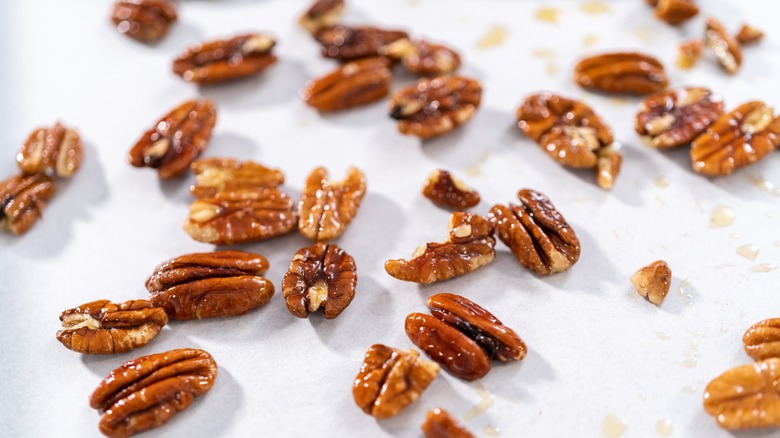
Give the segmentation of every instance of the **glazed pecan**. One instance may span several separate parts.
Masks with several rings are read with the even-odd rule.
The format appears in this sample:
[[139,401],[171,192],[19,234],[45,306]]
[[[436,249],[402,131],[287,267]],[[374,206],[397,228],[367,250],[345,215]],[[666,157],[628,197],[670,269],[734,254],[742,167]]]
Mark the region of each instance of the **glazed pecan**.
[[764,32],[759,29],[749,25],[743,24],[736,36],[736,41],[742,45],[748,45],[757,43],[761,41],[764,36]]
[[238,79],[257,74],[278,60],[272,51],[276,42],[270,35],[259,33],[237,35],[228,39],[211,41],[193,46],[177,57],[173,63],[173,72],[186,81],[204,84],[223,82]]
[[163,425],[177,413],[189,407],[195,397],[202,395],[211,388],[217,375],[217,364],[209,353],[196,349],[178,349],[162,353],[145,356],[129,361],[113,371],[102,380],[90,398],[90,406],[103,413],[98,427],[104,435],[111,437],[127,437]]
[[141,42],[151,43],[156,42],[163,38],[167,33],[171,24],[177,20],[177,10],[176,3],[170,0],[118,0],[114,5],[111,16],[112,22],[116,25],[119,32]]
[[343,61],[347,61],[362,58],[379,56],[379,49],[397,40],[409,37],[406,32],[398,30],[386,30],[370,26],[355,27],[340,25],[320,28],[314,35],[315,39],[320,43],[322,56]]
[[313,34],[323,28],[336,25],[343,12],[345,5],[344,0],[315,0],[303,15],[299,19],[299,24]]
[[349,167],[345,179],[338,181],[332,181],[328,179],[328,171],[324,168],[318,167],[308,176],[298,207],[299,220],[298,225],[301,234],[316,242],[325,242],[341,235],[357,214],[358,209],[366,191],[366,178],[362,171],[354,167]]
[[709,127],[706,132],[693,141],[690,153],[693,163],[693,169],[698,173],[714,176],[721,176],[730,174],[736,169],[754,163],[767,155],[780,145],[780,117],[775,117],[772,108],[759,101],[751,101],[741,105],[729,113],[721,115],[714,124]]
[[511,203],[507,206],[497,204],[491,208],[489,216],[499,238],[503,242],[511,249],[521,265],[540,275],[548,275],[565,271],[578,261],[580,253],[580,243],[574,231],[545,195],[530,189],[521,189],[518,194],[521,205]]
[[381,54],[393,60],[401,61],[406,68],[411,73],[424,76],[437,76],[446,74],[450,74],[457,70],[461,64],[461,59],[457,52],[445,46],[428,42],[423,40],[410,41],[409,39],[403,38],[385,46],[379,50]]
[[757,361],[772,358],[780,358],[780,318],[771,318],[759,322],[750,327],[743,336],[744,347],[747,354]]
[[398,120],[398,132],[417,136],[425,139],[445,134],[471,119],[480,104],[482,91],[482,86],[477,80],[460,76],[444,76],[431,79],[421,79],[415,84],[402,89],[392,97],[389,105],[391,118]]
[[54,181],[49,177],[43,174],[28,175],[18,175],[0,182],[0,229],[8,230],[17,235],[25,233],[35,222],[38,218],[42,217],[42,212],[49,199],[53,196],[55,188]]
[[198,198],[214,197],[217,193],[225,191],[252,190],[264,188],[275,188],[284,183],[284,175],[280,170],[269,168],[252,161],[240,162],[234,159],[226,158],[208,158],[195,161],[191,164],[191,168],[196,175],[196,183],[190,187],[191,193]]
[[419,247],[409,260],[400,259],[394,260],[388,260],[385,264],[385,269],[388,274],[400,280],[426,284],[445,280],[468,273],[492,262],[495,257],[493,230],[489,222],[484,218],[476,214],[461,212],[452,213],[449,224],[449,237],[447,241],[442,243],[428,243]]
[[691,19],[699,13],[699,8],[692,0],[658,0],[655,11],[655,16],[671,25],[679,25]]
[[136,167],[149,167],[157,169],[159,177],[163,179],[170,179],[181,175],[201,153],[207,145],[217,118],[216,107],[211,100],[191,100],[183,103],[165,115],[150,128],[133,147],[130,151],[128,157],[130,164]]
[[707,385],[704,395],[704,408],[707,413],[714,416],[719,426],[731,430],[749,429],[762,427],[780,427],[780,374],[780,358],[772,358],[752,364],[737,367],[725,372]]
[[352,391],[355,402],[366,413],[378,419],[384,419],[394,416],[417,399],[439,373],[439,367],[436,363],[421,359],[418,352],[411,349],[404,351],[380,344],[375,344],[370,347],[365,356],[364,361],[354,381]]
[[357,281],[356,265],[353,258],[337,245],[320,242],[312,246],[299,250],[294,257],[287,272],[283,277],[282,288],[288,310],[295,316],[304,318],[321,308],[326,319],[333,319],[340,315],[351,302],[354,297]]
[[77,131],[65,127],[58,122],[52,128],[38,128],[30,134],[17,155],[17,162],[23,173],[27,175],[39,173],[55,174],[56,176],[66,178],[72,176],[80,167],[83,157],[83,145]]
[[612,93],[623,93],[641,95],[656,93],[664,89],[669,83],[662,63],[650,55],[633,52],[618,52],[597,55],[585,58],[576,65],[574,78],[576,83],[586,89]]
[[699,59],[700,59],[703,48],[703,41],[699,39],[696,39],[679,44],[678,53],[677,64],[682,69],[689,69],[695,66]]
[[308,105],[320,111],[337,111],[364,105],[378,100],[384,97],[389,93],[391,80],[390,62],[384,58],[368,58],[346,63],[334,71],[324,76],[309,82],[301,92],[301,96]]
[[107,300],[98,300],[62,312],[60,316],[63,328],[56,333],[57,339],[67,348],[76,352],[91,354],[103,354],[120,353],[143,346],[156,337],[169,320],[164,308],[156,307],[146,300],[133,300],[120,304],[114,304]]
[[240,315],[263,305],[271,298],[274,292],[273,284],[261,276],[268,268],[268,261],[260,255],[234,250],[209,253],[194,253],[181,256],[160,264],[146,282],[146,286],[151,295],[150,301],[154,305],[164,308],[169,316],[177,320],[198,319]]
[[622,165],[622,156],[614,146],[600,149],[597,153],[598,158],[596,168],[596,182],[599,187],[606,190],[610,190],[614,185],[615,180],[619,173]]
[[709,17],[706,22],[705,41],[713,52],[718,62],[725,71],[730,74],[735,74],[741,65],[742,61],[742,51],[739,42],[725,28],[718,20],[713,17]]
[[723,98],[707,89],[699,87],[685,87],[662,92],[649,97],[640,106],[635,119],[635,130],[640,135],[649,136],[654,147],[661,148],[671,148],[689,144],[709,127],[723,112]]
[[657,306],[661,304],[668,292],[671,284],[672,274],[671,270],[666,262],[662,260],[658,260],[637,270],[630,278],[630,280],[638,294]]
[[474,436],[453,417],[446,411],[440,408],[435,408],[427,413],[425,422],[423,423],[422,428],[425,438],[474,438]]
[[480,197],[479,193],[467,186],[446,170],[435,170],[429,177],[422,191],[423,195],[439,206],[453,210],[463,210],[477,205],[480,201]]
[[191,204],[188,218],[183,225],[184,230],[196,241],[221,245],[228,245],[266,239],[282,235],[294,230],[297,220],[292,199],[284,193],[274,188],[259,188],[252,190],[241,190],[220,192],[212,197],[199,199]]

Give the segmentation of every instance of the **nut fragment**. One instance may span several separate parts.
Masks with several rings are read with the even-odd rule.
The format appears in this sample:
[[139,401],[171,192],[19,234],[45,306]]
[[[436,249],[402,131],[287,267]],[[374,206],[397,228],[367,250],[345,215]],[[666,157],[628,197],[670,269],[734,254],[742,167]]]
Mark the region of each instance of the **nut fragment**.
[[336,25],[329,27],[322,28],[313,35],[320,44],[322,56],[343,61],[348,61],[361,58],[380,56],[379,49],[397,40],[409,37],[406,32],[398,30],[387,30],[369,26],[352,27],[341,25]]
[[366,413],[378,419],[385,419],[395,415],[418,398],[438,374],[440,368],[436,363],[421,359],[418,352],[410,349],[403,351],[380,344],[375,344],[370,347],[366,354],[361,368],[354,381],[352,391],[355,402]]
[[275,188],[284,183],[284,176],[282,172],[276,169],[268,168],[258,163],[252,161],[240,162],[234,159],[226,158],[207,158],[195,161],[191,164],[191,168],[196,175],[196,184],[189,187],[194,197],[200,198],[211,197],[222,191],[252,190],[264,188]]
[[381,54],[395,60],[399,60],[411,73],[424,76],[437,76],[447,74],[451,74],[459,68],[461,64],[460,56],[453,50],[443,45],[431,43],[423,40],[410,41],[404,37],[380,49]]
[[322,28],[336,25],[343,12],[345,5],[344,0],[315,0],[303,15],[299,19],[299,24],[309,31],[310,33],[314,34]]
[[761,41],[764,36],[764,32],[759,29],[749,25],[743,24],[736,36],[736,41],[742,45],[748,45],[757,43]]
[[306,318],[309,314],[321,308],[326,319],[333,319],[340,315],[351,302],[354,297],[357,281],[356,265],[353,258],[341,248],[333,244],[326,244],[321,242],[312,246],[299,250],[294,257],[287,272],[283,277],[282,288],[288,310],[294,315],[300,318]]
[[574,79],[576,83],[586,89],[612,93],[623,93],[641,95],[656,93],[664,89],[669,83],[662,63],[655,58],[647,54],[632,52],[618,52],[596,55],[583,59],[576,65]]
[[423,195],[439,206],[453,210],[463,210],[477,205],[480,201],[480,197],[479,193],[467,186],[446,170],[435,170],[429,177],[422,191]]
[[440,408],[435,408],[427,413],[425,422],[423,423],[422,428],[425,438],[474,438],[474,436],[453,417],[446,411]]
[[457,212],[452,214],[449,224],[449,239],[443,243],[428,243],[418,248],[409,260],[400,259],[394,260],[388,260],[385,264],[385,269],[388,274],[400,280],[426,284],[445,280],[468,273],[492,262],[495,257],[493,230],[489,222],[481,216],[471,213]]
[[91,354],[103,354],[120,353],[143,346],[156,337],[169,320],[164,308],[156,307],[146,300],[133,300],[120,304],[114,304],[107,300],[98,300],[62,312],[60,316],[63,328],[56,333],[57,339],[67,348],[76,352]]
[[737,367],[722,374],[707,385],[704,395],[704,408],[707,413],[714,416],[719,426],[729,430],[736,430],[769,427],[780,427],[780,393],[778,389],[780,385],[780,358],[773,358],[751,364]]
[[276,62],[278,58],[271,52],[276,42],[270,35],[259,33],[252,33],[239,35],[228,39],[212,41],[195,45],[177,57],[173,63],[173,72],[182,77],[185,81],[206,84],[229,81],[257,74]]
[[682,69],[689,69],[695,66],[701,56],[703,48],[703,41],[699,39],[696,39],[681,43],[678,48],[678,53],[677,64]]
[[10,231],[17,235],[25,233],[35,222],[38,218],[42,217],[42,212],[49,199],[53,196],[55,188],[54,181],[49,177],[43,174],[28,175],[18,175],[0,182],[0,229]]
[[738,70],[742,62],[742,51],[739,43],[725,28],[718,20],[713,17],[709,17],[706,22],[705,40],[707,44],[713,52],[718,62],[725,71],[730,74],[735,74]]
[[66,178],[72,176],[80,167],[83,157],[83,146],[78,132],[73,129],[66,128],[58,122],[51,128],[39,128],[32,132],[23,145],[17,156],[17,162],[23,173],[27,175],[41,173],[54,174],[59,177]]
[[212,356],[203,350],[186,348],[145,356],[125,363],[105,377],[90,397],[90,406],[103,413],[98,427],[104,435],[111,437],[127,437],[163,425],[177,413],[189,407],[195,397],[202,395],[211,388],[217,375],[217,365]]
[[176,3],[170,0],[118,0],[114,5],[111,16],[112,22],[116,25],[119,32],[141,42],[152,43],[161,40],[167,33],[171,24],[177,20],[177,10]]
[[691,19],[699,13],[699,8],[692,0],[658,0],[655,11],[655,16],[671,25],[679,25]]
[[398,121],[398,129],[401,133],[413,135],[425,139],[445,134],[471,119],[480,104],[482,91],[482,86],[478,80],[459,76],[443,76],[432,79],[421,79],[416,84],[403,88],[392,97],[389,105],[390,117]]
[[639,135],[650,136],[653,146],[659,148],[671,148],[689,144],[706,130],[723,112],[723,98],[707,89],[699,87],[686,87],[661,92],[646,99],[640,106],[635,119],[635,130]]
[[309,82],[301,92],[301,96],[308,105],[324,112],[329,111],[337,111],[364,105],[378,100],[384,97],[389,93],[391,81],[390,62],[384,58],[367,58],[345,64],[329,74]]
[[661,259],[654,262],[637,270],[630,278],[630,280],[638,294],[657,306],[661,304],[668,292],[671,284],[672,273],[667,263]]
[[757,361],[773,358],[780,358],[780,318],[771,318],[759,322],[750,327],[743,336],[744,347],[747,354]]
[[335,238],[342,234],[357,214],[358,209],[366,191],[366,178],[362,171],[354,167],[350,167],[344,180],[338,181],[329,180],[327,170],[321,166],[312,171],[308,177],[298,205],[299,221],[298,226],[302,235],[316,242],[324,242]]

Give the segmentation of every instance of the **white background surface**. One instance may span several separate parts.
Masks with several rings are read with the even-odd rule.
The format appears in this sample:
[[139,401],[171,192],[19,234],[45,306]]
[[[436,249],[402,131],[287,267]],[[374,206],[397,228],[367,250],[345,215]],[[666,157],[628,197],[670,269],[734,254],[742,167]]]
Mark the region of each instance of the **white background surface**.
[[[427,410],[441,405],[481,437],[492,426],[503,436],[602,436],[603,419],[611,414],[627,421],[626,437],[655,436],[658,420],[671,420],[674,437],[726,437],[701,407],[703,386],[726,369],[752,361],[742,350],[741,335],[753,322],[778,315],[780,271],[752,272],[755,265],[780,265],[780,196],[759,189],[750,177],[780,184],[780,156],[776,154],[727,178],[707,179],[691,172],[687,149],[661,153],[644,146],[631,126],[639,99],[618,99],[583,92],[571,82],[571,68],[582,53],[621,48],[638,49],[656,55],[665,63],[673,86],[706,85],[723,94],[728,108],[757,97],[779,107],[778,5],[763,0],[701,1],[704,11],[720,17],[731,30],[744,20],[769,32],[761,45],[746,49],[743,69],[729,78],[707,58],[691,71],[677,70],[674,61],[677,42],[702,34],[703,15],[678,30],[654,19],[642,0],[611,2],[607,14],[585,14],[580,2],[502,1],[349,1],[345,21],[405,27],[413,34],[448,43],[461,51],[465,64],[461,72],[481,79],[484,85],[483,104],[472,121],[454,134],[425,143],[397,133],[383,103],[325,117],[305,106],[296,95],[305,81],[335,68],[295,21],[306,5],[298,1],[182,1],[179,20],[162,43],[147,47],[117,33],[109,21],[109,1],[4,1],[0,7],[0,105],[0,177],[16,174],[15,152],[31,130],[58,120],[79,130],[87,146],[83,169],[69,182],[61,183],[42,220],[25,236],[0,235],[0,348],[0,430],[4,436],[98,436],[98,416],[86,399],[109,371],[134,357],[184,347],[202,348],[212,353],[221,368],[213,389],[163,427],[144,436],[417,436]],[[187,189],[194,177],[162,183],[152,170],[131,168],[124,157],[132,144],[160,116],[185,99],[201,96],[217,100],[220,118],[205,155],[253,159],[284,170],[286,191],[297,198],[307,173],[323,164],[339,179],[352,163],[367,172],[369,190],[356,220],[336,242],[355,257],[359,272],[357,298],[337,320],[325,321],[319,314],[304,321],[289,315],[278,287],[294,252],[310,243],[297,234],[239,247],[266,255],[277,293],[265,307],[238,318],[170,323],[147,347],[115,356],[81,356],[62,347],[54,338],[60,311],[103,297],[118,302],[148,296],[143,283],[159,262],[186,253],[215,249],[194,241],[180,228],[192,200]],[[512,201],[521,186],[546,192],[575,229],[582,243],[581,259],[569,272],[541,279],[521,267],[501,242],[495,262],[465,277],[424,287],[390,278],[382,268],[388,258],[408,257],[420,243],[444,239],[449,215],[418,194],[428,173],[436,168],[448,168],[482,193],[483,201],[474,211],[485,214],[493,203]],[[405,314],[423,310],[426,297],[445,290],[465,295],[490,310],[524,339],[530,350],[524,362],[498,365],[478,383],[464,383],[443,371],[419,400],[393,419],[377,421],[356,408],[350,386],[367,348],[374,343],[411,348],[402,326]],[[623,147],[624,167],[612,193],[597,188],[591,171],[570,171],[558,165],[514,127],[514,111],[526,95],[544,89],[587,100],[612,126]],[[277,35],[279,62],[255,79],[205,88],[185,83],[169,71],[172,58],[192,43],[255,29]],[[635,295],[627,278],[638,268],[660,257],[668,261],[674,273],[672,291],[659,309]],[[709,228],[710,213],[720,204],[732,208],[737,216],[730,228]],[[505,43],[483,50],[476,44],[495,24],[510,29]],[[544,3],[563,10],[558,24],[537,21],[534,12]],[[495,398],[493,406],[468,421],[467,412],[480,402],[480,384]],[[737,246],[754,243],[761,251],[753,262],[735,254]],[[398,73],[394,88],[411,83],[412,77]],[[534,55],[539,49],[555,52],[548,60]],[[736,436],[780,436],[772,431]],[[660,188],[654,181],[663,177],[670,183]]]

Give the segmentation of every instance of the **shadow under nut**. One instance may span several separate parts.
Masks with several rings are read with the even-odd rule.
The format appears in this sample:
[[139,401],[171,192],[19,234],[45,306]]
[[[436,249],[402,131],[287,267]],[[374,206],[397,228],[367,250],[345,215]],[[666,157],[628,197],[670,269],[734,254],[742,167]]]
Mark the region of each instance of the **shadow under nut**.
[[163,307],[171,318],[181,320],[198,319],[235,316],[243,314],[263,305],[273,296],[274,286],[270,281],[262,277],[252,276],[240,276],[223,278],[209,278],[175,286],[159,292],[152,292],[150,300],[155,306]]

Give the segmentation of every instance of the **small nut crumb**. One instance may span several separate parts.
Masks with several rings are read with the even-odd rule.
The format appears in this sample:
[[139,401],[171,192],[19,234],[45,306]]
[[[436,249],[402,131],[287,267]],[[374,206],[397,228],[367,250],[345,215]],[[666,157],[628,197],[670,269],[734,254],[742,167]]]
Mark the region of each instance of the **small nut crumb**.
[[761,41],[764,36],[764,32],[759,29],[749,25],[743,24],[736,36],[736,40],[743,45],[748,45],[757,43]]
[[634,286],[638,294],[644,297],[657,306],[661,304],[670,289],[671,277],[671,271],[666,262],[662,260],[658,260],[640,269],[631,276],[630,280]]
[[677,63],[681,69],[690,69],[694,67],[700,58],[703,50],[703,41],[699,39],[689,41],[679,44]]

